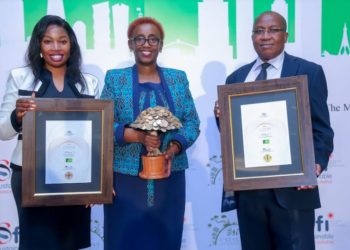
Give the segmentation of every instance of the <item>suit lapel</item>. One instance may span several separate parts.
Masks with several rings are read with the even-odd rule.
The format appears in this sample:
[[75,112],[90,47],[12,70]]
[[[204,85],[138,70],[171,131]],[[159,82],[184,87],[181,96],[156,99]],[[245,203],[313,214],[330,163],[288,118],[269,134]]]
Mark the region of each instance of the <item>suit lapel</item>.
[[298,75],[297,74],[299,66],[299,64],[296,58],[286,53],[285,52],[285,56],[282,69],[281,76],[282,77],[286,77]]
[[245,82],[245,80],[247,77],[250,71],[254,64],[255,64],[256,60],[255,60],[249,64],[245,67],[242,68],[242,73],[240,74],[238,74],[237,79],[238,81],[236,82]]

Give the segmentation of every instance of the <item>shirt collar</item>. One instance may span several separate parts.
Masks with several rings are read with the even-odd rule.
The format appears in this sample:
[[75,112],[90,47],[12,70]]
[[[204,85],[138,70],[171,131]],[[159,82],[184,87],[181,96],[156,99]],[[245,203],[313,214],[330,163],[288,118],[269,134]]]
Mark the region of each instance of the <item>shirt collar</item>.
[[[284,59],[284,56],[285,54],[283,50],[278,56],[268,61],[267,62],[272,65],[275,69],[280,70],[282,68]],[[265,62],[258,57],[256,60],[255,64],[253,66],[253,70],[256,71],[260,71],[261,69],[261,64]]]

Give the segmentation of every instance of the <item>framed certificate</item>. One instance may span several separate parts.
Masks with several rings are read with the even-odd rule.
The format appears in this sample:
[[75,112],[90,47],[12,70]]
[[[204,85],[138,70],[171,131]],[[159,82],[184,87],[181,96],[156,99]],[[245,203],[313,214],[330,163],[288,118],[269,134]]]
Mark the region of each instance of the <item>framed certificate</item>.
[[218,86],[218,92],[220,111],[220,124],[224,182],[225,191],[291,187],[306,185],[317,185],[313,142],[307,80],[307,76],[296,76],[257,82],[240,83]]
[[35,111],[26,112],[23,122],[23,156],[22,179],[22,206],[80,205],[112,202],[113,168],[113,102],[105,100],[85,99],[53,99],[37,98],[33,100],[37,106]]

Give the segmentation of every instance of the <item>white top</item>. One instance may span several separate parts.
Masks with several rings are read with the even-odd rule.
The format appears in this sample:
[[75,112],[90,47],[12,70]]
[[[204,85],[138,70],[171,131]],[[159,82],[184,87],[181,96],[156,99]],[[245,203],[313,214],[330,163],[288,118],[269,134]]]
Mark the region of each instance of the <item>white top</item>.
[[[6,89],[0,109],[0,140],[9,140],[14,138],[20,133],[16,131],[13,127],[11,123],[11,114],[16,107],[16,102],[18,98],[25,97],[19,95],[19,90],[28,90],[33,91],[34,76],[30,67],[22,67],[11,70],[8,80],[7,79]],[[86,81],[86,88],[82,94],[86,94],[88,95],[95,96],[95,98],[99,98],[99,86],[97,78],[92,75],[88,74],[83,74]],[[22,140],[18,140],[15,148],[13,152],[11,162],[17,165],[22,166]],[[35,92],[39,89],[43,82],[39,81],[35,86]],[[79,84],[75,84],[79,92],[81,88]]]

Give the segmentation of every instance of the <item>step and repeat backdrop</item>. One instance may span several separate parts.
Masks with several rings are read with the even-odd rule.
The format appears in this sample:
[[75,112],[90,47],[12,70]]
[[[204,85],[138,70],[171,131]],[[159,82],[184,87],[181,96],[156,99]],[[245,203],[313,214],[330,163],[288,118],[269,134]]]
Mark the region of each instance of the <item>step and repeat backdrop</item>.
[[[350,171],[349,167],[350,109],[350,48],[348,38],[350,34],[350,2],[343,0],[201,0],[135,0],[131,1],[113,0],[106,1],[102,0],[0,0],[0,104],[5,90],[6,82],[10,69],[25,65],[24,56],[34,24],[45,14],[54,14],[65,18],[75,30],[83,53],[84,71],[96,75],[100,80],[100,87],[102,91],[104,75],[107,69],[124,67],[133,64],[133,58],[128,49],[126,32],[129,21],[141,16],[153,16],[163,24],[165,31],[164,48],[159,59],[159,65],[185,70],[190,81],[190,86],[201,121],[201,135],[195,144],[188,150],[190,167],[187,171],[187,192],[182,249],[191,250],[207,250],[240,249],[239,230],[235,212],[221,213],[220,206],[223,181],[222,172],[220,140],[212,110],[214,102],[217,98],[217,85],[222,85],[225,81],[226,76],[238,67],[255,59],[256,55],[252,46],[251,33],[254,17],[266,10],[273,10],[282,14],[288,22],[289,39],[286,48],[286,52],[323,65],[328,83],[329,96],[328,102],[332,126],[335,132],[335,146],[328,169],[318,179],[323,207],[316,212],[315,235],[317,250],[346,250],[350,244],[350,206],[348,196]],[[0,141],[0,249],[17,249],[19,240],[19,230],[15,204],[11,192],[11,172],[9,165],[14,141]],[[90,249],[103,249],[103,208],[97,205],[93,209],[91,224],[92,245]]]

